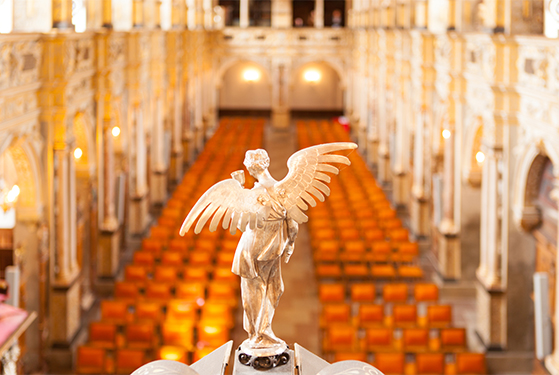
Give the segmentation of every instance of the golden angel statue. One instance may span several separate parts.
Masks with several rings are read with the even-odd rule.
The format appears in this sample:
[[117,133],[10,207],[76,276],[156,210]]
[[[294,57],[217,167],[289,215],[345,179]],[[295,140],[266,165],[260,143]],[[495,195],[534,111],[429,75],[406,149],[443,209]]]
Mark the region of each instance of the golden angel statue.
[[281,277],[281,258],[287,263],[293,251],[299,224],[306,222],[308,218],[303,212],[311,206],[316,206],[315,197],[322,202],[331,192],[327,185],[331,179],[326,173],[339,174],[339,169],[330,163],[350,164],[348,157],[328,153],[358,148],[355,143],[330,143],[310,147],[294,153],[287,162],[289,171],[286,177],[280,181],[275,180],[268,171],[270,160],[266,151],[261,149],[247,152],[244,163],[248,171],[257,181],[252,189],[244,188],[244,172],[240,170],[232,173],[232,178],[219,182],[204,193],[194,206],[183,223],[179,234],[185,235],[199,217],[194,230],[197,235],[213,215],[209,227],[210,231],[215,231],[221,220],[223,229],[229,228],[231,233],[235,235],[237,228],[243,232],[235,253],[231,271],[241,277],[242,304],[244,311],[244,328],[250,337],[240,346],[249,356],[244,357],[247,362],[250,356],[261,357],[279,355],[287,349],[287,345],[273,333],[271,326],[273,316],[283,291],[283,283]]

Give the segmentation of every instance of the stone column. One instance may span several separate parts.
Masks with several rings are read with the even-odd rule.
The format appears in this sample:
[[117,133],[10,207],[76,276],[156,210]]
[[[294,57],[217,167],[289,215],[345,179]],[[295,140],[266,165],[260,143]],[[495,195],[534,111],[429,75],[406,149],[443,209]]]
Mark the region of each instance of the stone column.
[[166,36],[167,40],[167,60],[168,86],[169,110],[170,114],[169,116],[171,136],[171,153],[168,178],[169,178],[169,189],[174,188],[182,178],[183,168],[183,155],[182,132],[184,117],[184,112],[183,107],[185,100],[185,87],[183,75],[183,69],[184,65],[182,60],[186,56],[183,54],[184,48],[182,32],[180,23],[175,25],[173,30],[169,31]]
[[239,26],[242,28],[247,28],[249,25],[249,0],[240,0],[240,19]]
[[413,233],[417,236],[427,236],[429,232],[430,221],[429,206],[430,191],[425,162],[429,157],[426,144],[428,142],[427,129],[429,129],[429,114],[425,105],[424,105],[415,123],[413,179],[412,188],[412,198],[410,207],[411,225]]
[[102,26],[108,29],[111,29],[113,25],[112,22],[112,0],[103,0],[102,5]]
[[275,58],[272,62],[272,125],[277,128],[287,128],[290,123],[290,119],[289,100],[288,95],[289,91],[288,84],[289,70],[290,60],[283,58]]
[[147,169],[147,159],[145,127],[143,119],[143,111],[139,103],[135,103],[132,107],[131,111],[132,127],[134,130],[130,133],[133,134],[131,141],[131,170],[134,170],[131,185],[129,221],[130,223],[130,233],[134,235],[140,235],[144,233],[148,222],[148,202]]
[[142,27],[144,24],[144,7],[143,0],[133,0],[132,16],[133,22],[133,27],[138,28],[138,27]]
[[162,205],[166,199],[167,191],[167,167],[165,163],[165,153],[170,150],[165,150],[164,143],[163,107],[162,96],[158,96],[155,100],[154,123],[151,135],[152,144],[151,142],[152,159],[150,195],[151,203],[157,205]]
[[379,46],[385,53],[380,55],[381,63],[381,76],[379,82],[381,86],[382,98],[379,114],[379,141],[378,154],[377,177],[380,184],[387,184],[391,182],[390,163],[390,146],[389,141],[394,113],[394,89],[392,80],[393,78],[393,66],[394,61],[390,55],[393,50],[392,36],[389,30],[385,29],[380,33]]
[[60,29],[73,29],[74,27],[72,23],[72,0],[52,0],[52,24],[53,28]]
[[272,0],[272,5],[271,24],[273,28],[290,28],[292,25],[292,4],[290,0]]
[[314,12],[315,10],[314,27],[317,28],[323,28],[324,26],[324,0],[315,0],[315,7]]
[[[555,315],[552,319],[554,322],[553,326],[554,328],[554,349],[552,354],[546,357],[545,362],[546,367],[549,372],[553,375],[559,374],[559,336],[558,332],[559,320],[559,288],[556,284],[555,289]],[[551,198],[559,204],[559,172],[559,168],[555,168],[554,173],[555,175],[554,188],[551,193]],[[559,253],[556,260],[556,269],[555,274],[558,275],[559,269]],[[559,244],[559,237],[557,242]]]

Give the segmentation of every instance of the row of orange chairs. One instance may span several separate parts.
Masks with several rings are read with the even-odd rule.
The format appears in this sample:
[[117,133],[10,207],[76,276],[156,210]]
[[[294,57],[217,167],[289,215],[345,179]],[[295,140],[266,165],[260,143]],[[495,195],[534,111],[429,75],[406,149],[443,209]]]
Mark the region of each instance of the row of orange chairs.
[[409,328],[397,329],[381,327],[374,327],[368,328],[362,332],[351,325],[331,325],[326,328],[323,340],[323,347],[326,352],[358,351],[371,353],[388,352],[404,352],[408,353],[425,352],[435,352],[446,353],[466,351],[466,333],[464,328],[444,328],[438,329],[416,328]]
[[321,283],[318,288],[319,300],[324,303],[351,301],[354,302],[374,302],[380,300],[387,302],[405,303],[410,301],[421,302],[436,302],[439,298],[439,289],[437,285],[432,283],[417,283],[412,286],[405,283],[389,283],[381,285],[377,285],[371,282],[365,283],[356,283],[348,285],[341,283]]
[[481,375],[487,373],[485,361],[485,355],[481,353],[457,353],[454,355],[446,355],[442,353],[417,353],[412,356],[402,353],[378,353],[371,355],[365,352],[340,352],[333,356],[333,361],[352,360],[357,360],[370,363],[386,375],[434,375],[438,374],[451,375]]
[[376,279],[392,280],[401,279],[419,279],[423,277],[423,272],[420,266],[412,265],[375,264],[369,265],[366,263],[350,263],[341,265],[337,263],[317,263],[315,269],[316,276],[320,279],[329,280],[345,279],[350,280],[356,279],[361,280],[366,280],[371,278]]
[[438,305],[418,306],[414,304],[398,304],[393,306],[380,304],[360,304],[356,309],[352,309],[352,306],[344,303],[337,304],[327,304],[323,306],[321,316],[321,321],[323,328],[333,324],[347,324],[352,323],[356,326],[361,327],[377,326],[416,327],[447,327],[452,325],[452,305]]

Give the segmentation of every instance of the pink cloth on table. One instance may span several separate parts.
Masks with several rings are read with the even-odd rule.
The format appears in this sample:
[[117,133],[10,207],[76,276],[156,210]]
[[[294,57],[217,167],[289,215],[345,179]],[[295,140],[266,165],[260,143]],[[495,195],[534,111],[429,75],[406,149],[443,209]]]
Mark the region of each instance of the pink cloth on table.
[[2,345],[19,326],[24,322],[28,315],[26,311],[0,302],[0,345]]

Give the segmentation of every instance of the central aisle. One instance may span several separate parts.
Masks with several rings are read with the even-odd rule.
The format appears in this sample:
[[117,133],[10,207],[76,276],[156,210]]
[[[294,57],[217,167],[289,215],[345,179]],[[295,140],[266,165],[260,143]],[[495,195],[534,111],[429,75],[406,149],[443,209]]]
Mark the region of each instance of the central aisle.
[[[317,285],[313,268],[313,262],[308,229],[306,224],[300,226],[294,252],[288,264],[282,264],[282,271],[285,290],[278,307],[272,325],[275,334],[291,346],[296,342],[314,353],[320,354],[320,330],[319,326],[320,304],[318,298]],[[287,160],[298,148],[294,127],[282,130],[273,129],[268,122],[265,130],[264,147],[270,156],[271,162],[269,171],[276,180],[281,180],[287,173]],[[237,314],[235,327],[233,333],[234,343],[238,345],[248,337],[242,326],[242,311],[240,307]]]

